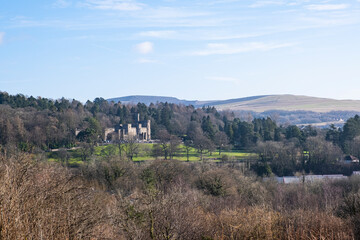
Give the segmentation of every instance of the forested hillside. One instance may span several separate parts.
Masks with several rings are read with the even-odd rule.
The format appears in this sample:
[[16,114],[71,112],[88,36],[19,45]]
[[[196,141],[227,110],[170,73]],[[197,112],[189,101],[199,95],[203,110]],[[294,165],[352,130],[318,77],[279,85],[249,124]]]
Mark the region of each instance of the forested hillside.
[[250,114],[255,118],[265,118],[270,117],[279,124],[290,124],[307,125],[311,124],[320,127],[328,127],[332,124],[342,127],[345,121],[356,114],[360,114],[360,102],[355,100],[342,100],[328,99],[304,96],[290,95],[272,95],[256,96],[234,99],[225,100],[201,101],[193,100],[195,101],[182,100],[172,97],[148,96],[136,95],[138,96],[131,96],[107,99],[110,103],[110,101],[134,104],[143,103],[148,106],[152,103],[156,103],[165,102],[186,105],[192,105],[198,108],[209,106],[214,107],[218,110],[222,110],[233,111],[236,117],[245,116]]
[[[300,128],[295,125],[279,125],[273,120],[269,118],[253,118],[249,114],[246,118],[236,118],[233,113],[227,111],[219,112],[213,107],[196,108],[192,106],[188,106],[165,103],[149,104],[126,105],[119,103],[109,102],[102,98],[97,98],[93,101],[87,101],[84,105],[80,101],[63,99],[51,100],[42,98],[26,97],[22,95],[11,96],[6,93],[0,93],[0,144],[4,150],[12,152],[18,150],[28,152],[40,152],[58,148],[67,148],[78,146],[89,148],[105,141],[104,136],[104,130],[108,127],[113,127],[117,124],[135,122],[138,113],[142,120],[151,120],[152,139],[159,139],[160,143],[153,146],[153,154],[164,157],[176,155],[176,151],[172,147],[177,146],[182,142],[186,146],[197,149],[200,154],[228,149],[251,151],[259,154],[259,162],[252,165],[253,170],[260,175],[270,175],[274,173],[281,176],[294,174],[298,172],[329,173],[347,173],[352,169],[343,169],[340,165],[345,154],[360,157],[360,121],[359,116],[352,117],[345,124],[343,128],[332,126],[328,129],[319,129],[309,126]],[[76,129],[81,132],[76,136]]]

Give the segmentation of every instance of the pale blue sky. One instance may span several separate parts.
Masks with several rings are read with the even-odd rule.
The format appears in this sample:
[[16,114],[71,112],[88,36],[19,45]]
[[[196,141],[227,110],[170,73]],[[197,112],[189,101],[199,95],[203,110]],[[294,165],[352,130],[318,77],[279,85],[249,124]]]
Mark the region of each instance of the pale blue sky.
[[293,94],[344,99],[360,99],[360,0],[266,0],[262,1],[228,0],[189,1],[165,0],[150,1],[134,0],[1,0],[0,5],[0,91],[53,98],[74,98],[83,101],[97,97],[109,98],[130,95],[161,95],[193,100],[225,99],[268,94]]

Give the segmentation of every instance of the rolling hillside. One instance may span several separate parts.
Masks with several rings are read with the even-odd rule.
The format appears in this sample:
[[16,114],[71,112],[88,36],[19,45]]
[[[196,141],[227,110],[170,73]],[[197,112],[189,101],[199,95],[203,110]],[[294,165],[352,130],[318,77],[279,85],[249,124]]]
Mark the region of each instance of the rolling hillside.
[[271,95],[255,96],[243,98],[225,100],[207,101],[197,101],[181,100],[173,97],[143,96],[138,95],[136,96],[131,96],[108,99],[108,101],[112,101],[125,103],[131,103],[136,104],[140,102],[147,104],[159,102],[165,102],[188,105],[193,105],[197,107],[206,106],[214,106],[219,110],[246,111],[261,112],[273,110],[294,111],[308,111],[319,112],[342,111],[351,111],[360,112],[360,100],[340,100],[294,95]]
[[219,110],[227,110],[227,109],[235,111],[238,110],[249,110],[257,112],[262,112],[272,110],[297,111],[301,110],[304,111],[322,112],[339,111],[353,111],[360,112],[360,100],[339,100],[323,98],[310,97],[306,96],[288,95],[268,95],[248,100],[240,99],[234,99],[228,102],[221,101],[213,104]]
[[112,102],[110,101],[119,102],[126,104],[130,103],[132,104],[143,103],[147,105],[149,105],[152,103],[156,104],[158,102],[165,102],[177,104],[192,105],[196,105],[196,101],[181,100],[174,97],[154,96],[136,95],[131,96],[119,97],[115,98],[107,99],[107,101]]

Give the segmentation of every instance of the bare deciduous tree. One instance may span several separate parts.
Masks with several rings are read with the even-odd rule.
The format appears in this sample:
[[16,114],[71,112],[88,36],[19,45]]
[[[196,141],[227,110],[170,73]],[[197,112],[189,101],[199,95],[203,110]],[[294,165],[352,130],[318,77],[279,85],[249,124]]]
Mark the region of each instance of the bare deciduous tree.
[[139,144],[135,138],[131,138],[124,141],[124,148],[127,158],[132,161],[134,156],[138,153],[139,149]]
[[71,239],[94,238],[104,237],[105,231],[105,222],[107,215],[102,206],[96,203],[101,199],[103,203],[107,201],[104,197],[87,187],[85,183],[64,168],[34,162],[29,155],[19,155],[10,159],[0,156],[0,227],[0,239]]

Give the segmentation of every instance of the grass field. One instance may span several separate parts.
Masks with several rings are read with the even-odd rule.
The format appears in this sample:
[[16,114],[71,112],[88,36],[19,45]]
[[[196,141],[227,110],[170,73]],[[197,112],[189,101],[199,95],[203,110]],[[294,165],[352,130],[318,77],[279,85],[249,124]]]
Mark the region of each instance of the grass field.
[[[203,161],[211,161],[216,162],[224,160],[231,161],[238,161],[257,158],[257,154],[252,153],[243,151],[222,151],[220,155],[218,151],[210,153],[208,152],[203,155]],[[138,153],[134,156],[133,161],[147,161],[156,160],[156,158],[151,155],[151,151],[154,144],[148,143],[139,144],[139,148]],[[93,156],[105,158],[112,156],[119,156],[119,152],[118,148],[114,145],[110,145],[100,146],[95,147]],[[75,149],[73,150],[68,150],[68,163],[71,165],[83,164],[81,149]],[[187,156],[186,151],[183,145],[181,145],[178,152],[172,159],[182,161],[187,161]],[[197,150],[192,147],[189,152],[189,161],[193,162],[197,161],[201,161],[201,157]],[[49,152],[48,157],[49,161],[60,161],[61,157],[60,158],[59,152]],[[163,156],[158,158],[159,159],[163,159]],[[125,158],[125,153],[123,153],[123,157]]]
[[341,100],[322,98],[304,96],[294,95],[270,95],[266,96],[261,96],[256,98],[246,99],[235,99],[226,101],[223,103],[216,103],[214,104],[217,110],[239,110],[261,112],[272,110],[299,111],[298,110],[318,112],[343,111],[360,111],[360,101],[356,100]]

